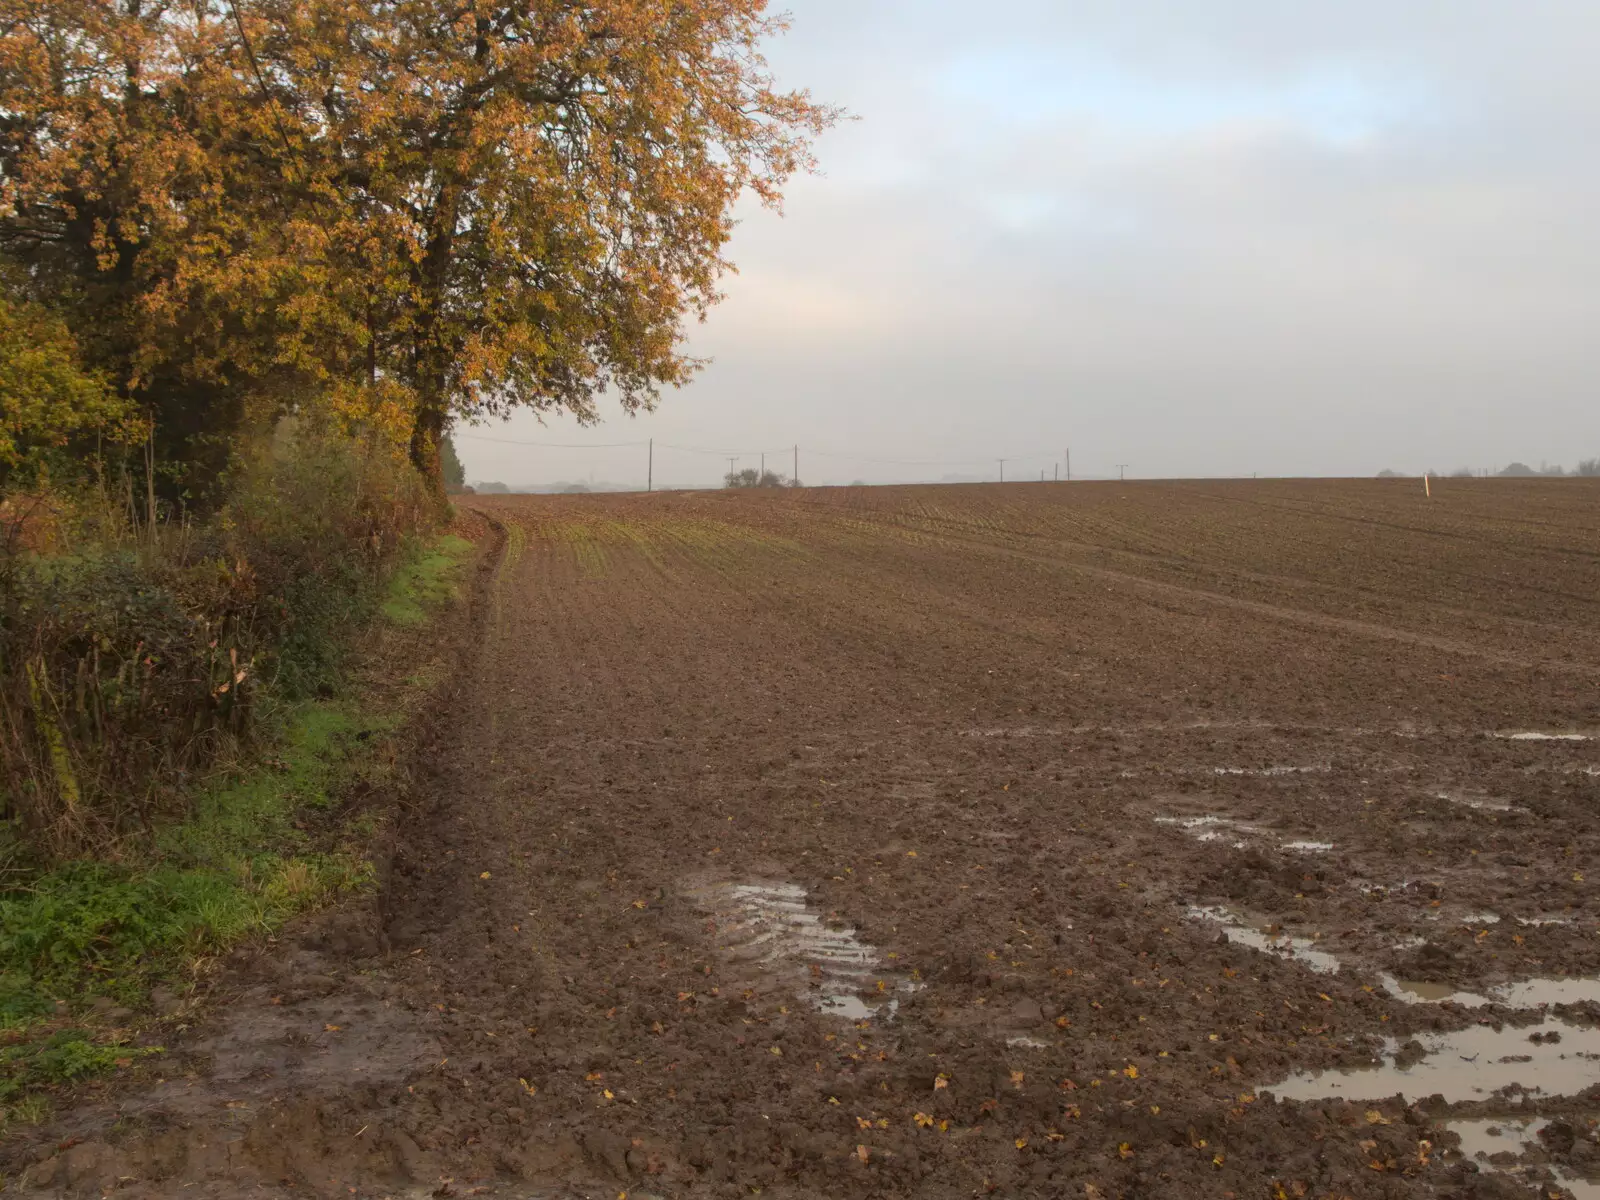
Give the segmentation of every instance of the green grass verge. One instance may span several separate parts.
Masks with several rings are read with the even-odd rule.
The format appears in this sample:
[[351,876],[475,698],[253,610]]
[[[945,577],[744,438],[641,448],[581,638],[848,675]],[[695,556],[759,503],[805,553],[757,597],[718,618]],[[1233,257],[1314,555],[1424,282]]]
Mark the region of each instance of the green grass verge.
[[[184,820],[155,830],[135,859],[117,863],[70,863],[42,873],[0,896],[0,1134],[10,1122],[39,1122],[49,1113],[47,1089],[130,1064],[155,1050],[134,1044],[132,1030],[150,1019],[151,990],[161,985],[180,992],[195,960],[224,951],[244,938],[270,933],[297,914],[372,883],[373,872],[362,853],[374,827],[370,813],[331,831],[325,814],[354,780],[386,771],[380,749],[403,718],[331,681],[334,697],[291,704],[278,716],[276,732],[253,761],[199,789]],[[378,607],[382,619],[405,628],[421,625],[457,592],[472,543],[447,535],[418,548],[389,579]],[[427,686],[427,672],[411,675],[410,687]]]

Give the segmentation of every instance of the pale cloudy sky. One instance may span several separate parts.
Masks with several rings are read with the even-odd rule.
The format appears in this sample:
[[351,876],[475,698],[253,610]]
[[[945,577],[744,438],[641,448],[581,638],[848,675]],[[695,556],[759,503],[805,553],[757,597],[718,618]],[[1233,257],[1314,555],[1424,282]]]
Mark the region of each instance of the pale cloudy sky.
[[823,174],[794,181],[783,218],[753,208],[735,237],[727,301],[690,336],[690,350],[716,360],[687,390],[665,393],[658,413],[581,430],[564,418],[462,430],[468,478],[531,484],[561,479],[644,480],[644,450],[495,445],[482,438],[601,445],[656,437],[658,484],[713,483],[727,461],[659,446],[751,451],[800,444],[800,477],[812,483],[994,476],[1003,455],[1008,478],[1050,472],[1070,444],[1078,474],[1131,476],[1366,474],[1600,457],[1600,5],[1590,0],[1016,0],[1004,5],[936,0],[792,0],[793,31],[769,53],[783,81],[845,106],[858,118],[821,139]]

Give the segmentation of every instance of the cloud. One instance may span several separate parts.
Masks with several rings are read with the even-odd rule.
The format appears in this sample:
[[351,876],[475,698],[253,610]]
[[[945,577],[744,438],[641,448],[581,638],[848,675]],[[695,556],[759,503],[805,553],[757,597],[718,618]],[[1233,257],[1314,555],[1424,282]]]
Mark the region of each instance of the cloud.
[[[1076,462],[1141,474],[1348,473],[1600,454],[1600,378],[1590,346],[1600,308],[1592,282],[1600,268],[1600,164],[1590,150],[1600,102],[1590,51],[1600,33],[1600,7],[1568,0],[1513,7],[1496,0],[1312,0],[1029,1],[987,8],[938,0],[794,0],[795,31],[771,53],[780,74],[859,116],[822,140],[823,175],[795,181],[782,220],[752,207],[735,235],[727,301],[689,341],[716,361],[635,431],[712,446],[807,445],[885,459],[970,460],[1074,444]],[[882,464],[838,469],[839,478],[939,477]],[[551,476],[579,474],[580,451]]]

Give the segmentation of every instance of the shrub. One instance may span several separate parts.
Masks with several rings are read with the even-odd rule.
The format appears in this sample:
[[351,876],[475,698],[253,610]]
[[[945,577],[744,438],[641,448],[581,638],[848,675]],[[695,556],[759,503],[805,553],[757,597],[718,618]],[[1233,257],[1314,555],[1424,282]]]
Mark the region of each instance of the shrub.
[[378,581],[432,511],[416,475],[382,438],[339,436],[289,421],[241,458],[225,505],[203,523],[171,521],[137,530],[118,520],[101,497],[78,497],[57,553],[41,555],[14,548],[0,555],[0,854],[0,871],[20,860],[109,851],[119,837],[150,825],[194,777],[251,732],[263,695],[291,698],[314,690],[335,661],[338,631],[378,603]]

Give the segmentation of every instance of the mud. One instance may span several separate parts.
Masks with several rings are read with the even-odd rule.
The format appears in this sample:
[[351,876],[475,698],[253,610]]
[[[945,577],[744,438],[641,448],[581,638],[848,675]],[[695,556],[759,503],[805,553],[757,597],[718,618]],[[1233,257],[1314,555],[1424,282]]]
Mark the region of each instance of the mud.
[[[363,1196],[440,1195],[1078,1197],[1543,1197],[1591,1178],[1600,937],[1600,690],[1600,488],[1578,481],[1441,485],[1432,500],[1377,482],[825,490],[637,497],[474,498],[519,547],[487,586],[450,711],[419,732],[415,779],[379,914],[337,939],[316,923],[230,968],[232,1002],[168,1041],[160,1078],[100,1095],[7,1147],[9,1187],[42,1194]],[[1476,1158],[1477,1120],[1546,1121],[1502,1163]]]

